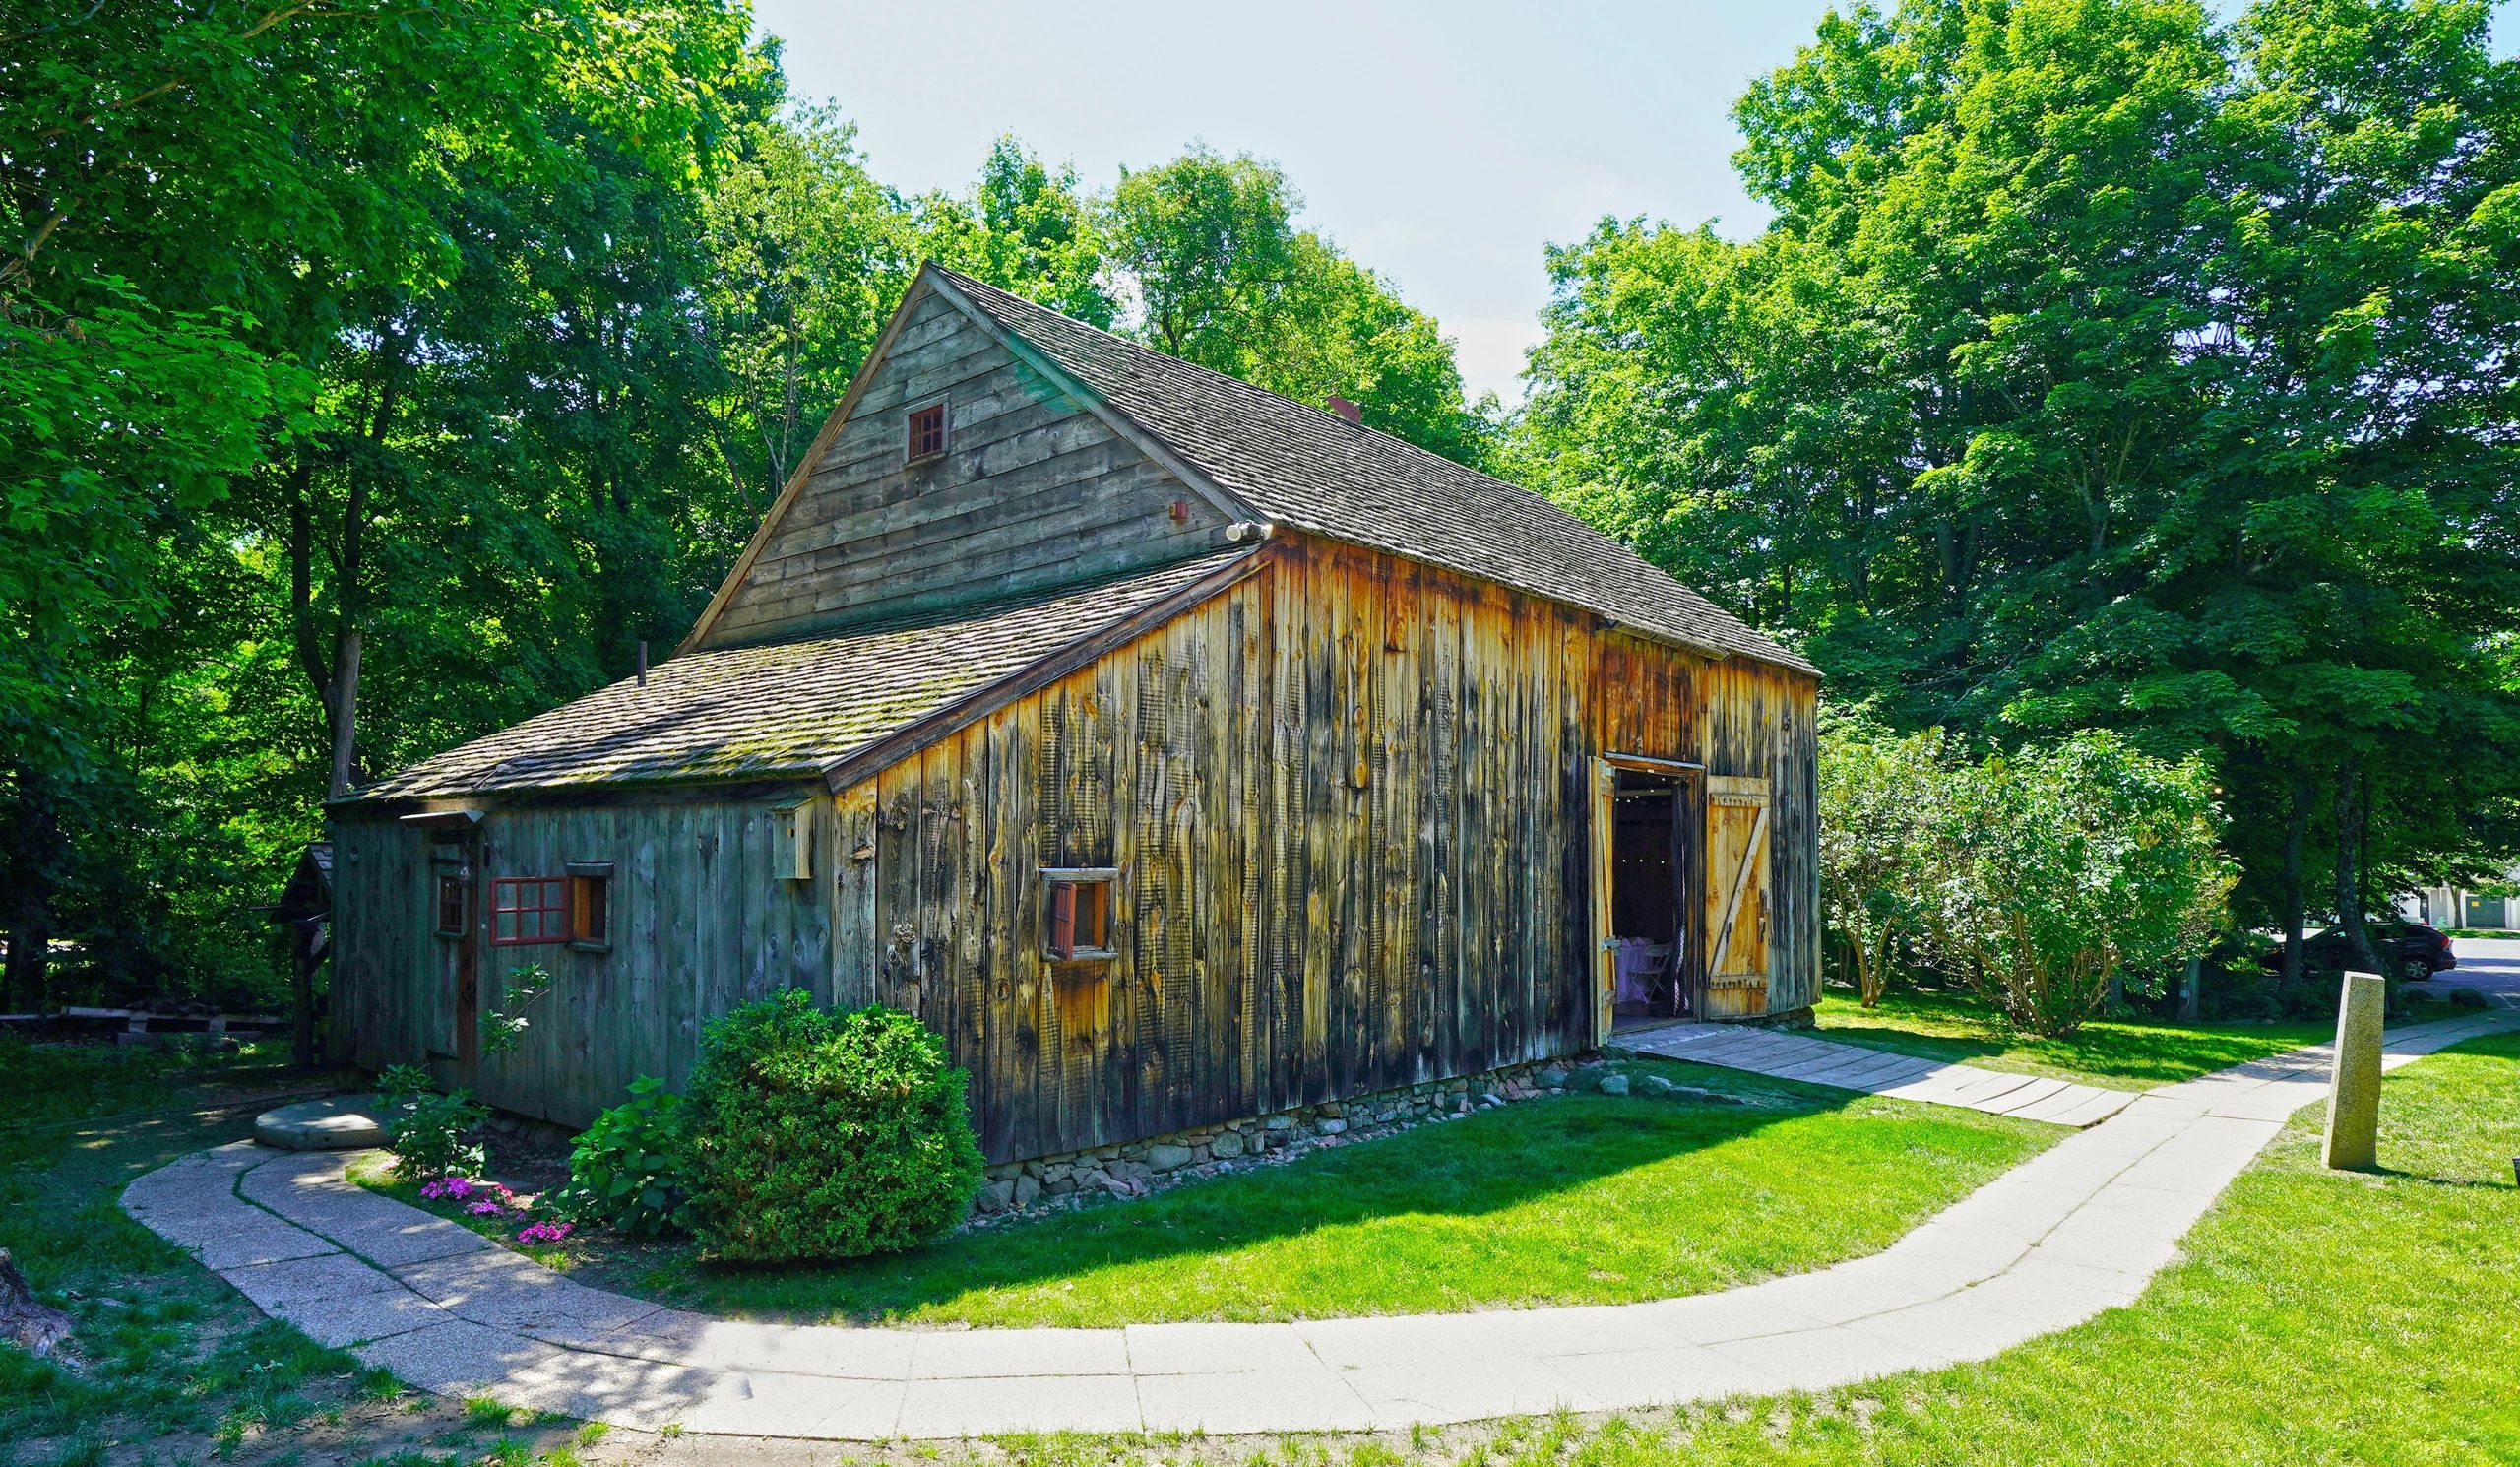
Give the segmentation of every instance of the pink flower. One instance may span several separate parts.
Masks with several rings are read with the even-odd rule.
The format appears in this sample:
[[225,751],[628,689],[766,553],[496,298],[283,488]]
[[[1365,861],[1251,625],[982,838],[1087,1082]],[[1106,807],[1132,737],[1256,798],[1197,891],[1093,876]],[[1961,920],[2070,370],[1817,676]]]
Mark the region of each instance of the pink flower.
[[469,1214],[475,1216],[495,1216],[503,1210],[501,1202],[496,1199],[485,1199],[473,1203],[466,1209]]
[[529,1225],[519,1233],[518,1238],[521,1243],[536,1245],[557,1244],[568,1238],[573,1231],[573,1224],[567,1223],[536,1222]]
[[469,1179],[455,1175],[450,1175],[422,1185],[420,1195],[423,1199],[459,1201],[472,1194],[476,1185]]

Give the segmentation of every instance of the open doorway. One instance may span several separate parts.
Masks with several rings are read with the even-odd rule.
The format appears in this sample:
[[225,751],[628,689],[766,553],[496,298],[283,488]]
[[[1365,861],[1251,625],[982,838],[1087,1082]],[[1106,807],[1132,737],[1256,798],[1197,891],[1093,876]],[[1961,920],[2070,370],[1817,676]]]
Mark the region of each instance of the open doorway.
[[1689,843],[1683,839],[1692,802],[1691,771],[1620,767],[1613,769],[1608,836],[1607,950],[1611,977],[1612,1029],[1690,1016],[1691,959],[1687,896]]

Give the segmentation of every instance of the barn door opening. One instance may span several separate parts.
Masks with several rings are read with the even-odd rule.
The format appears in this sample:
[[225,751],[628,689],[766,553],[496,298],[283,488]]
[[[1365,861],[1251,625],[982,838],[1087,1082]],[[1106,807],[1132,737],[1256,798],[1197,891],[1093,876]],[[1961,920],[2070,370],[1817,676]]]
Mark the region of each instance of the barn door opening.
[[1696,1011],[1692,928],[1693,848],[1699,770],[1676,762],[1613,754],[1602,759],[1595,811],[1596,933],[1599,955],[1595,1001],[1597,1043],[1617,1029],[1686,1017]]
[[1769,781],[1763,777],[1718,776],[1707,780],[1705,830],[1707,961],[1706,966],[1706,1017],[1757,1016],[1766,1013],[1769,963],[1771,808]]

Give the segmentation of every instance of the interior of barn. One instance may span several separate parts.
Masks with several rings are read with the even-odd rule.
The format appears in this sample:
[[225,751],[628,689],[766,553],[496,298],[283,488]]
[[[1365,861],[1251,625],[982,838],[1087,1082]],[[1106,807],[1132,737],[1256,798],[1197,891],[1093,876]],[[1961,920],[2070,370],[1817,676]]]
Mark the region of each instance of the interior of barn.
[[1688,1016],[1687,925],[1684,920],[1686,786],[1679,774],[1620,768],[1612,802],[1611,922],[1614,980],[1614,1027],[1623,1028]]

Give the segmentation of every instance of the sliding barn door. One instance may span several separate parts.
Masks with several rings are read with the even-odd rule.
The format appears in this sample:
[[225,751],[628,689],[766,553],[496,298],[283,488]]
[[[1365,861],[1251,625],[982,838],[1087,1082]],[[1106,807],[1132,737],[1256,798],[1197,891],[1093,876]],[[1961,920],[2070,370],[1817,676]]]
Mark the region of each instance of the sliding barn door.
[[1605,760],[1594,760],[1589,815],[1591,869],[1591,959],[1589,969],[1592,990],[1593,1043],[1597,1047],[1609,1041],[1614,1019],[1615,965],[1612,895],[1614,868],[1616,769]]
[[1706,782],[1705,890],[1707,902],[1706,1015],[1714,1019],[1766,1013],[1769,961],[1771,810],[1769,781],[1762,777],[1712,776]]

